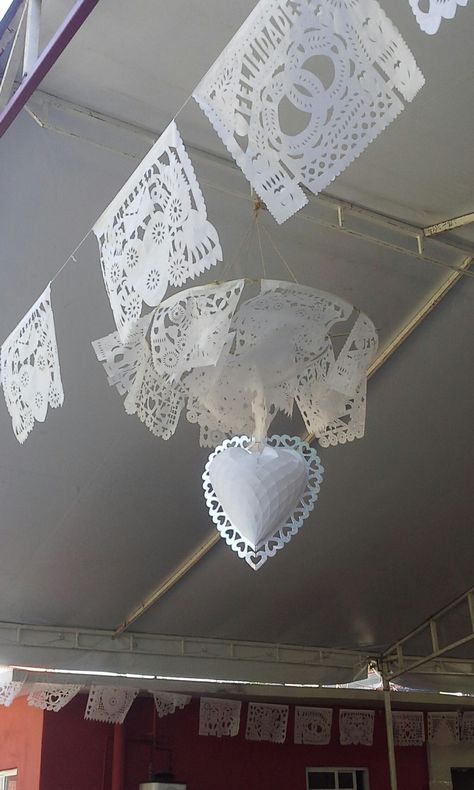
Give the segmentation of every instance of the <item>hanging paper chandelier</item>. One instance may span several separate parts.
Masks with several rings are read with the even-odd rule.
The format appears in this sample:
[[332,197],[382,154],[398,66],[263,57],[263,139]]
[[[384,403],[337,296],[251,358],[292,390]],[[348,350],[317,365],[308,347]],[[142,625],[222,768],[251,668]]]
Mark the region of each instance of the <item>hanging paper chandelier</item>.
[[125,411],[136,415],[157,436],[168,440],[174,433],[183,410],[189,422],[199,425],[201,446],[218,447],[210,456],[203,476],[206,501],[214,524],[229,546],[255,570],[291,540],[311,512],[318,495],[324,471],[316,451],[298,437],[278,436],[267,438],[271,422],[279,411],[291,418],[296,405],[308,431],[324,446],[350,441],[364,434],[367,369],[377,349],[377,332],[369,318],[340,297],[299,284],[276,280],[240,279],[195,287],[177,292],[139,322],[124,346],[117,331],[93,344],[97,355],[104,365],[110,383],[125,395]]
[[[377,349],[377,333],[370,319],[341,298],[309,287],[282,281],[242,279],[190,288],[173,295],[142,320],[125,346],[116,332],[94,343],[96,354],[103,363],[110,383],[125,395],[125,411],[137,415],[156,436],[167,439],[174,435],[182,410],[190,422],[199,425],[201,446],[213,447],[236,435],[248,435],[259,441],[264,439],[276,414],[281,411],[291,417],[295,406],[299,409],[307,429],[324,446],[350,441],[364,435],[367,369]],[[259,290],[245,299],[243,291]]]

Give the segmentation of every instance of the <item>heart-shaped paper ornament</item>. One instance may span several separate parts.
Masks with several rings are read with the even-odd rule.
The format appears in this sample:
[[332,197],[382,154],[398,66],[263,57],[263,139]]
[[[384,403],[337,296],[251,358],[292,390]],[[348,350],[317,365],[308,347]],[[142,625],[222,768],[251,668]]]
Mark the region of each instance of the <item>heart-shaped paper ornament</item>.
[[284,523],[295,508],[307,484],[307,469],[302,455],[294,450],[264,446],[262,451],[253,452],[240,447],[229,447],[216,455],[209,466],[209,478],[219,502],[229,519],[241,535],[255,551]]
[[249,437],[236,437],[223,443],[210,456],[203,477],[206,500],[213,520],[222,536],[231,547],[256,570],[269,558],[285,545],[298,530],[313,508],[318,495],[324,471],[316,451],[297,437],[272,436],[261,449],[253,447]]

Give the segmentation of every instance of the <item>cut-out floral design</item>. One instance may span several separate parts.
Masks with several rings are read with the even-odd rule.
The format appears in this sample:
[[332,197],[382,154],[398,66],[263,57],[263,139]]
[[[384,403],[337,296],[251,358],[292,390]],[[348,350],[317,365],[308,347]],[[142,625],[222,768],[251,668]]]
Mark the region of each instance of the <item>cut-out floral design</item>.
[[261,0],[195,90],[194,97],[235,160],[277,221],[282,223],[308,202],[300,183],[315,193],[320,192],[360,154],[404,108],[404,101],[411,101],[425,81],[399,32],[375,0]]
[[64,397],[51,301],[51,290],[49,285],[37,301],[4,343],[1,350],[1,376],[6,404],[12,420],[12,426],[18,442],[23,443],[33,428],[36,421],[44,422],[49,406],[56,408],[63,404]]
[[207,219],[206,206],[190,159],[186,151],[174,121],[165,131],[94,226],[100,249],[102,272],[120,338],[125,344],[129,341],[146,305],[152,307],[161,304],[169,285],[179,286],[189,279],[193,279],[222,259],[222,252],[216,230]]

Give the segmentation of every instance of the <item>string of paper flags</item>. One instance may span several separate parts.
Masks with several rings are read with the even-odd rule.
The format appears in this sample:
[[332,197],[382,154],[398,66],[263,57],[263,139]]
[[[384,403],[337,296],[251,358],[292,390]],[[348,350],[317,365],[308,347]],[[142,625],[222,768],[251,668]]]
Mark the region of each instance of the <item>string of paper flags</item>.
[[[254,189],[278,222],[284,222],[308,201],[302,186],[317,194],[336,177],[370,144],[419,92],[425,80],[399,32],[375,0],[361,0],[357,3],[313,0],[261,0],[192,94]],[[124,355],[132,342],[140,342],[153,316],[148,309],[160,306],[169,286],[178,287],[198,277],[224,259],[217,231],[207,217],[206,205],[192,165],[174,119],[94,226],[99,245],[103,277]],[[36,423],[44,421],[49,407],[59,408],[64,401],[51,298],[51,284],[72,259],[90,231],[1,347],[1,380],[15,435],[22,444]],[[466,5],[468,0],[430,0],[428,10],[421,8],[420,0],[409,0],[417,21],[425,32],[436,33],[442,18],[453,18],[458,5]],[[310,119],[304,131],[290,136],[282,131],[278,111],[284,96]],[[305,65],[314,54],[323,56],[336,75],[328,86]],[[176,414],[179,398],[175,388],[162,405],[169,418]],[[97,341],[96,350],[107,363],[104,347],[110,338]],[[128,403],[146,421],[154,418]],[[124,374],[134,380],[137,363]],[[109,382],[123,388],[123,380]]]
[[[223,261],[223,248],[175,120],[193,96],[255,192],[279,225],[307,204],[307,190],[317,195],[354,161],[417,95],[425,80],[401,34],[375,0],[261,0],[142,161],[1,348],[1,382],[15,437],[23,444],[37,422],[45,421],[49,408],[61,407],[64,401],[50,287],[92,231],[98,240],[102,276],[117,330],[91,343],[110,383],[123,396],[125,412],[136,415],[154,435],[167,440],[175,433],[181,414],[199,426],[201,446],[214,448],[203,475],[206,504],[223,540],[256,571],[294,537],[315,506],[324,472],[316,451],[299,437],[270,435],[269,427],[278,412],[291,416],[297,407],[309,434],[323,446],[343,444],[365,435],[367,373],[379,346],[376,329],[369,317],[341,298],[297,283],[266,279],[257,208],[254,215],[265,279],[245,278],[188,286]],[[284,112],[289,103],[307,121],[303,131],[289,133]],[[437,3],[431,3],[429,24],[432,28]],[[317,74],[311,65],[317,55]]]
[[[251,184],[278,222],[283,222],[308,201],[300,184],[317,194],[345,169],[415,96],[425,81],[402,37],[375,0],[333,2],[261,0],[192,94]],[[204,199],[191,162],[173,120],[93,228],[99,243],[103,278],[122,345],[142,335],[152,308],[158,307],[170,286],[178,287],[216,265],[223,257],[217,231],[208,219]],[[58,408],[64,401],[51,298],[51,282],[2,346],[1,380],[16,439],[23,443],[37,421],[44,421],[49,407]],[[294,135],[283,134],[278,117],[278,105],[288,90],[291,103],[311,118],[304,132]],[[420,25],[432,33],[441,17],[452,18],[458,6],[468,1],[430,2],[429,11],[421,11],[418,0],[409,0]],[[337,75],[328,88],[304,64],[314,54],[324,55]],[[162,407],[172,412],[175,402]],[[74,257],[74,252],[57,273]]]
[[[459,742],[474,743],[474,711],[431,711],[426,714],[427,726],[425,730],[425,714],[420,711],[392,711],[395,746],[422,746],[425,742],[445,746]],[[287,739],[290,705],[248,701],[245,734],[246,740],[284,743]],[[83,718],[107,723],[122,724],[140,690],[136,688],[91,685]],[[243,701],[201,696],[199,712],[199,736],[234,737],[240,733]],[[333,711],[331,707],[294,706],[293,743],[321,746],[330,745],[333,728]],[[374,738],[375,710],[367,709],[340,709],[338,714],[339,743],[343,746],[355,745],[372,746]],[[35,683],[29,686],[27,704],[45,711],[58,712],[83,690],[82,685]],[[178,693],[151,691],[157,715],[160,719],[186,707],[191,702],[192,696]],[[0,705],[8,707],[24,690],[24,681],[12,681],[0,687]]]
[[409,0],[410,5],[421,30],[428,34],[433,35],[437,33],[443,20],[453,19],[459,6],[467,6],[469,0],[428,0],[427,4],[420,0]]

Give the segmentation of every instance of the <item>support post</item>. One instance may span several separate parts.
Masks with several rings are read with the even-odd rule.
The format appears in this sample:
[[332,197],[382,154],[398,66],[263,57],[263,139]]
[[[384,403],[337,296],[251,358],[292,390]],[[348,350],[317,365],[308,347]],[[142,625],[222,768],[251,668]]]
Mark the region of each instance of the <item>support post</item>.
[[124,737],[123,726],[115,723],[113,733],[112,771],[111,790],[124,790]]
[[390,694],[390,686],[389,681],[384,678],[383,682],[384,696],[385,719],[386,727],[389,769],[390,783],[390,790],[398,790],[397,775],[394,745],[393,730],[393,723]]

